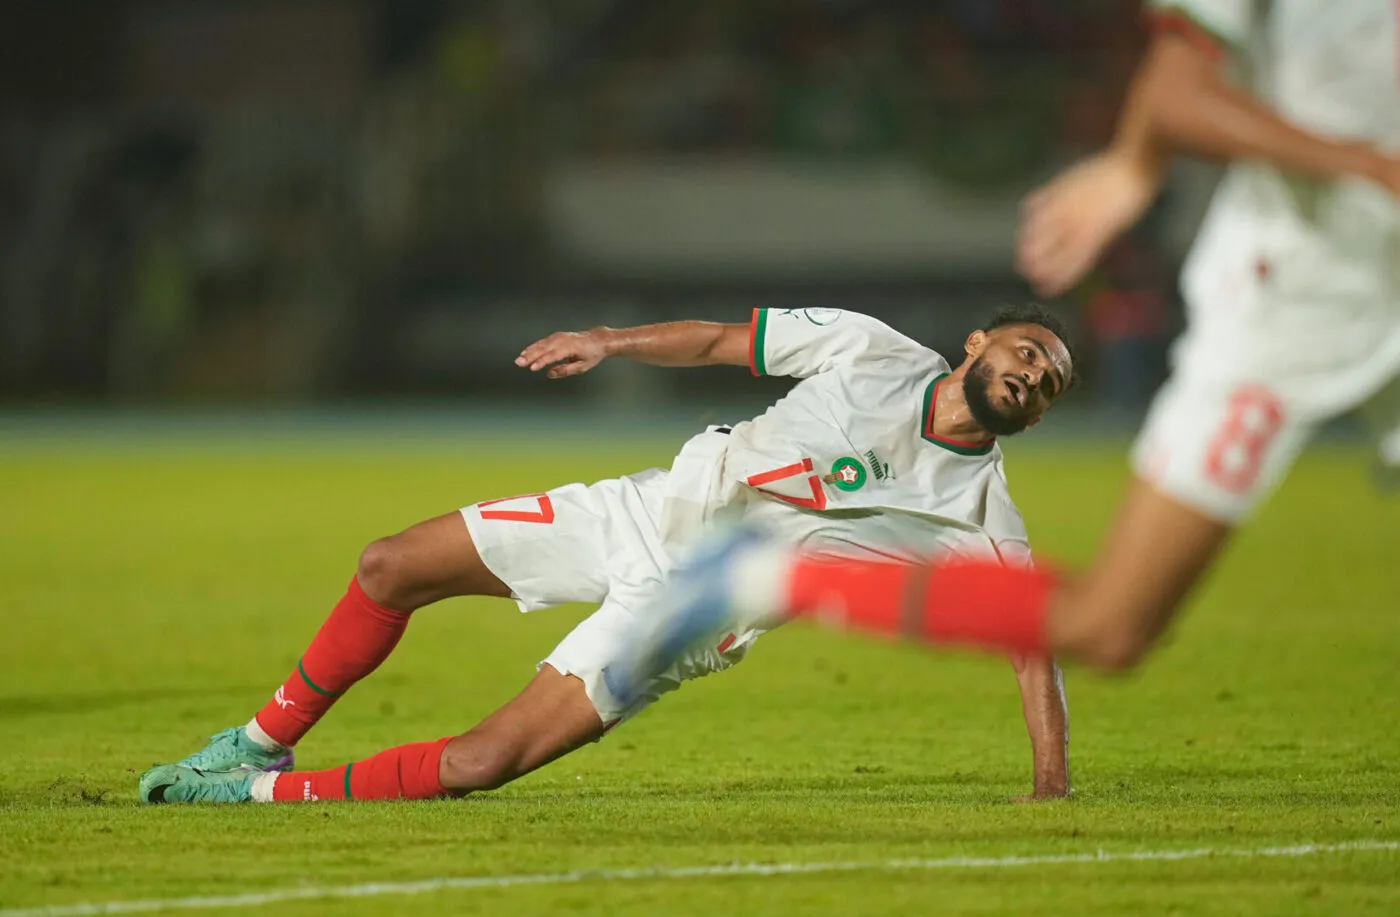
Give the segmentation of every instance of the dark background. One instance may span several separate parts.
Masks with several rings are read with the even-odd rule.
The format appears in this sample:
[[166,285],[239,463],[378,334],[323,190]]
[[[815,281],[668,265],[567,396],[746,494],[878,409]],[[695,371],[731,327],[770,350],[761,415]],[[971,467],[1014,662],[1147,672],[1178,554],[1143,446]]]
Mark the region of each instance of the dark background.
[[[525,396],[666,405],[669,398],[754,385],[740,374],[654,373],[615,369],[559,387],[522,377],[510,360],[527,341],[553,330],[693,317],[744,322],[753,305],[848,307],[874,313],[954,357],[962,339],[995,306],[1028,297],[1009,265],[1019,197],[1058,167],[1106,141],[1145,35],[1137,1],[976,0],[895,3],[735,0],[689,3],[592,0],[282,2],[6,0],[0,13],[0,391],[8,404],[319,403],[360,399]],[[1135,413],[1163,372],[1165,344],[1178,325],[1174,272],[1211,180],[1208,172],[1178,174],[1154,217],[1058,308],[1073,321],[1083,352],[1081,404]]]

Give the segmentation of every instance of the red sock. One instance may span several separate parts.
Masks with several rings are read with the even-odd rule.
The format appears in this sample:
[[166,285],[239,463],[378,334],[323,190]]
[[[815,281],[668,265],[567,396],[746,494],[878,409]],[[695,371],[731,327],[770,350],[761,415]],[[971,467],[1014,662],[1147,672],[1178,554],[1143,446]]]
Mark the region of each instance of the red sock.
[[434,742],[421,742],[391,748],[362,761],[323,771],[291,772],[279,774],[273,786],[273,802],[362,800],[431,799],[449,795],[439,779],[440,760],[450,736]]
[[789,600],[794,614],[820,617],[829,612],[855,627],[893,635],[902,635],[937,643],[956,643],[1037,655],[1046,653],[1045,619],[1049,600],[1058,578],[1047,570],[1008,567],[994,561],[952,560],[929,567],[865,561],[838,562],[802,559],[794,566],[789,579]]
[[400,639],[409,619],[409,614],[378,605],[363,592],[357,580],[352,579],[346,595],[340,600],[313,640],[293,672],[256,717],[258,723],[269,736],[289,747],[295,744],[329,709],[338,697],[357,681],[374,671],[388,656]]

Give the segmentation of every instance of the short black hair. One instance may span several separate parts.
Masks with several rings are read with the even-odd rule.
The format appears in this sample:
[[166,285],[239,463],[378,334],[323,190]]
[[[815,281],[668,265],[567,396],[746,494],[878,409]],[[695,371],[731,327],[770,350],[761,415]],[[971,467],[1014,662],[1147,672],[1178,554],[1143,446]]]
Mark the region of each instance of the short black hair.
[[1030,324],[1039,325],[1052,333],[1065,345],[1071,360],[1071,375],[1066,386],[1066,390],[1078,384],[1079,379],[1077,354],[1065,322],[1042,305],[1034,303],[1008,306],[998,309],[982,327],[982,331],[989,331],[1006,326]]

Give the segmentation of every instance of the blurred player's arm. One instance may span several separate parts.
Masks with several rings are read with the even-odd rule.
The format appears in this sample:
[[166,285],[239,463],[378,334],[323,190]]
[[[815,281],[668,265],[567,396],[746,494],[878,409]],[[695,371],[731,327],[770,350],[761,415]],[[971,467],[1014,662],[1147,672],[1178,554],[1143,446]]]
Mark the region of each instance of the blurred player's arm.
[[1325,177],[1358,175],[1394,187],[1395,164],[1369,144],[1324,138],[1298,128],[1255,97],[1228,84],[1223,73],[1222,55],[1175,31],[1160,30],[1132,86],[1115,146],[1141,162],[1153,180],[1160,182],[1168,155],[1178,151],[1224,160],[1260,159],[1285,170]]
[[750,329],[748,324],[730,324],[696,321],[679,321],[618,329],[601,327],[579,332],[558,332],[527,346],[516,359],[516,365],[534,372],[547,369],[548,378],[561,378],[587,372],[608,357],[619,356],[654,365],[670,367],[687,367],[717,365],[748,366]]
[[1068,713],[1062,673],[1053,659],[1016,656],[1012,659],[1020,689],[1024,715],[1033,750],[1034,768],[1034,789],[1032,794],[1021,799],[1029,801],[1064,797],[1069,794],[1069,734]]
[[1297,128],[1259,100],[1227,83],[1224,63],[1228,49],[1200,31],[1160,28],[1130,86],[1114,137],[1109,148],[1071,168],[1028,197],[1017,249],[1017,266],[1043,295],[1056,295],[1079,281],[1115,237],[1138,221],[1159,191],[1174,153],[1188,153],[1222,160],[1251,159],[1265,161],[1288,171],[1320,177],[1356,176],[1373,180],[1400,196],[1400,162],[1382,154],[1369,144],[1324,138]]

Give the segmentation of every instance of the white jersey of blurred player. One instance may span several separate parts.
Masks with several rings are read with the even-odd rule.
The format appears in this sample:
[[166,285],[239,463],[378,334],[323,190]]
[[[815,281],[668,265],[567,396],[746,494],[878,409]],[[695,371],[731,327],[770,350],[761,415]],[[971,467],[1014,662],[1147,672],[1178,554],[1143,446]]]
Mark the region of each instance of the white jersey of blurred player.
[[[1189,327],[1175,347],[1173,377],[1156,399],[1135,451],[1135,470],[1162,491],[1224,522],[1238,522],[1279,481],[1319,424],[1368,402],[1389,464],[1400,465],[1400,209],[1387,189],[1361,178],[1326,181],[1290,175],[1263,163],[1238,160],[1226,171],[1186,265],[1182,281]],[[1222,44],[1231,51],[1242,83],[1283,117],[1307,131],[1400,152],[1400,44],[1394,0],[1177,0],[1155,4],[1164,25],[1196,33],[1218,53]]]
[[475,504],[461,510],[482,560],[511,590],[523,612],[577,600],[602,606],[563,640],[545,662],[562,674],[580,678],[600,716],[608,726],[627,718],[685,680],[727,668],[743,657],[764,628],[716,634],[648,684],[637,700],[624,704],[608,680],[636,617],[654,606],[673,562],[716,517],[737,518],[764,527],[784,543],[844,556],[906,560],[951,553],[998,557],[1009,563],[1028,563],[1029,549],[1024,524],[1008,494],[1000,448],[994,441],[978,447],[941,438],[932,432],[937,389],[951,367],[943,357],[869,316],[831,309],[757,309],[749,331],[752,372],[803,379],[760,417],[729,427],[713,427],[688,441],[669,470],[656,469],[591,485],[572,484],[541,494]]

